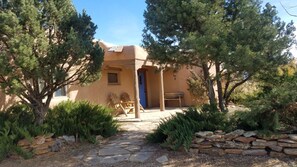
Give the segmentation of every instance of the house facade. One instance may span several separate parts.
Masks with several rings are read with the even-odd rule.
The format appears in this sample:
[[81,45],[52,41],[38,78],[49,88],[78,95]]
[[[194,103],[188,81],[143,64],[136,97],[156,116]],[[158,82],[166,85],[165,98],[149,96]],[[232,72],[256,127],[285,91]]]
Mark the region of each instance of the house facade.
[[[105,53],[101,79],[94,82],[86,86],[74,85],[70,85],[56,92],[50,106],[53,106],[64,100],[86,100],[96,104],[107,104],[108,102],[107,97],[112,93],[120,96],[120,94],[124,92],[128,94],[135,105],[135,116],[139,117],[140,104],[145,108],[159,107],[162,112],[166,107],[189,106],[194,105],[194,102],[188,90],[187,79],[191,74],[189,69],[183,68],[177,72],[175,72],[170,68],[161,70],[157,64],[155,64],[147,59],[148,53],[141,47],[132,45],[130,46],[114,46],[100,41],[100,46],[104,49]],[[0,99],[1,109],[5,108],[8,104],[13,102],[12,97],[7,97],[4,99]],[[165,95],[169,93],[180,94],[181,96],[180,101],[177,99],[168,99]],[[194,69],[191,69],[198,73],[202,71],[198,68]]]

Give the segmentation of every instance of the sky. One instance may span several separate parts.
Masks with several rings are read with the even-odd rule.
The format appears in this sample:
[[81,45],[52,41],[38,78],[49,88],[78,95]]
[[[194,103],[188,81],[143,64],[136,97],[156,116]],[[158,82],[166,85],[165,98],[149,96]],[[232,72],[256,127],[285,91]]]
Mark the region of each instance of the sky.
[[[82,10],[86,10],[87,14],[90,15],[93,21],[98,27],[95,37],[97,39],[103,40],[103,41],[117,45],[140,45],[142,38],[142,31],[144,27],[144,20],[143,13],[146,7],[145,0],[73,0],[73,3],[76,8],[78,12],[82,12]],[[287,23],[293,20],[297,28],[297,17],[293,17],[287,14],[283,7],[280,5],[280,1],[288,11],[292,14],[297,15],[297,1],[293,0],[262,0],[265,4],[268,2],[276,7],[279,12],[279,16]]]

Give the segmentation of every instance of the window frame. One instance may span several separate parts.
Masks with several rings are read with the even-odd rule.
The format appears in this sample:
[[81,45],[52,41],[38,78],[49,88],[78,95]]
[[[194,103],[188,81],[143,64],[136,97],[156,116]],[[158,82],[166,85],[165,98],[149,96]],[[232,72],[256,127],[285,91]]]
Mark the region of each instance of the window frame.
[[[64,86],[58,89],[54,92],[54,97],[56,98],[63,97],[67,97],[67,86]],[[61,90],[61,95],[57,95],[57,91],[58,91]],[[65,94],[64,95],[62,94],[64,91]],[[65,91],[62,90],[63,88],[64,90]]]
[[[107,74],[107,84],[110,85],[120,85],[121,83],[120,76],[120,72],[118,71],[108,71]],[[109,75],[111,74],[116,74],[116,78],[117,82],[110,82]]]

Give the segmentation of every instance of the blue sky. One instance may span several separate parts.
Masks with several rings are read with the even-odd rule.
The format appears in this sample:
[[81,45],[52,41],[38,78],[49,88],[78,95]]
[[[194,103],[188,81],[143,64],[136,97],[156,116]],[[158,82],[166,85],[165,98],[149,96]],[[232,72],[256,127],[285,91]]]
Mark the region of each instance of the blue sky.
[[[81,12],[84,8],[88,14],[92,17],[93,21],[98,27],[97,32],[95,36],[96,39],[100,39],[107,42],[119,45],[140,45],[142,38],[142,31],[144,27],[144,22],[143,13],[146,7],[145,0],[82,0],[72,0],[78,12]],[[289,16],[281,6],[280,1],[282,2],[284,6],[288,9],[290,13],[297,15],[297,7],[293,8],[289,8],[292,7],[297,6],[297,1],[293,0],[263,0],[264,3],[270,2],[271,4],[276,6],[280,16],[285,22],[289,22],[290,20],[294,20],[296,26],[297,21],[297,17],[293,17]]]

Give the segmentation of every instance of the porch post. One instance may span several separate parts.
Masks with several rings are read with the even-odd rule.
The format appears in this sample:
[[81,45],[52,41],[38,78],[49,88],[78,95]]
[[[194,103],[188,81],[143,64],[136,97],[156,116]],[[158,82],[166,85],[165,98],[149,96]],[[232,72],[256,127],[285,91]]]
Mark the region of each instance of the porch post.
[[160,111],[165,111],[165,107],[164,92],[164,88],[163,73],[163,69],[160,70],[160,76],[159,74],[160,78],[160,92],[159,96],[160,102]]
[[140,118],[140,106],[139,102],[140,104],[139,91],[138,75],[137,69],[139,69],[135,66],[134,70],[133,68],[134,72],[134,99],[135,107],[134,105],[135,109],[135,118]]

